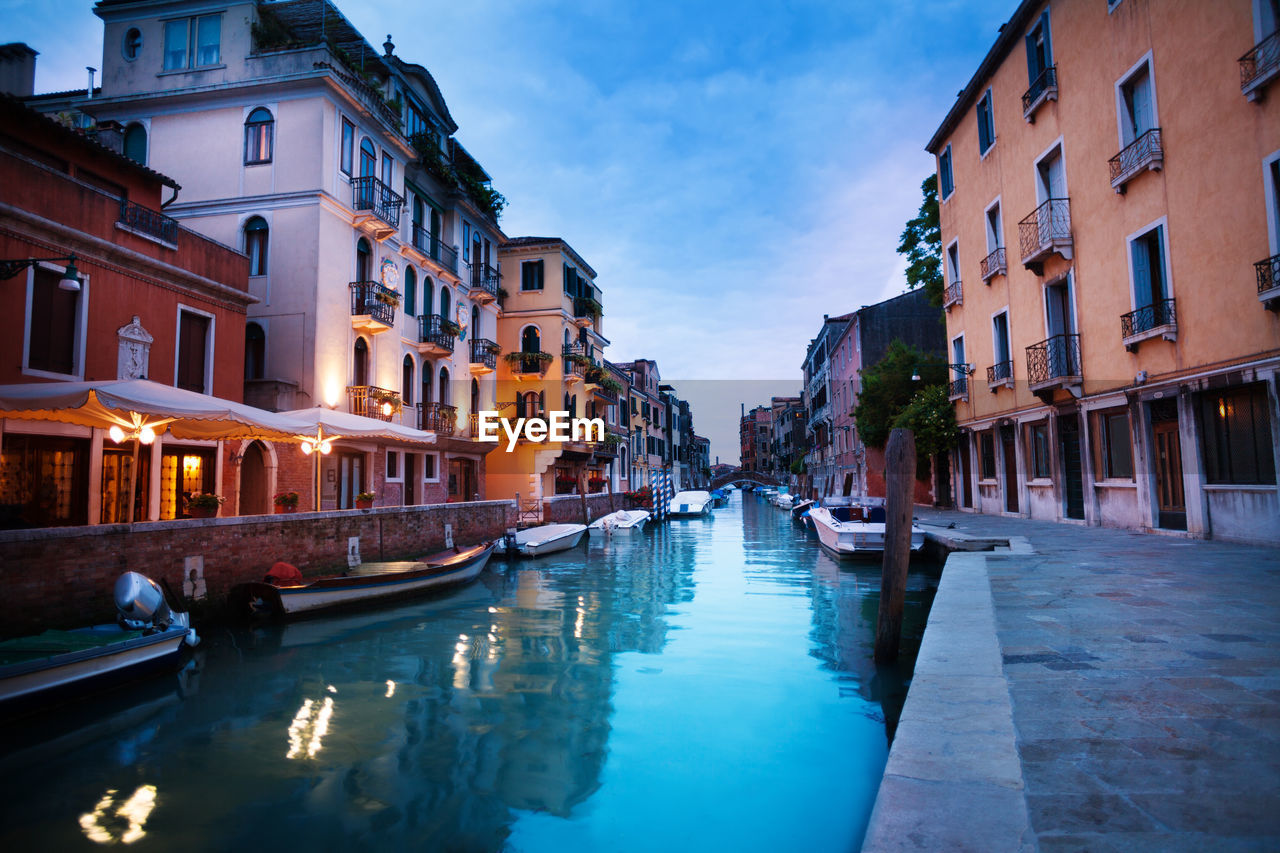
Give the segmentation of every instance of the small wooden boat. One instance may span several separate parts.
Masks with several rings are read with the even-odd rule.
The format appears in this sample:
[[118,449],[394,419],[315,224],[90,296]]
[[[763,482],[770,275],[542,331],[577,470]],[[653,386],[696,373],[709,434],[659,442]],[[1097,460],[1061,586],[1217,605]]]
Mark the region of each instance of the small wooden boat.
[[815,506],[816,502],[810,499],[799,499],[794,502],[789,511],[793,521],[797,523],[803,523],[806,511]]
[[[879,558],[884,554],[885,526],[883,507],[836,506],[832,507],[813,507],[809,509],[808,516],[823,548],[838,558]],[[924,543],[924,530],[913,524],[911,528],[910,548],[914,552],[919,551]]]
[[548,524],[519,531],[512,537],[509,533],[506,542],[508,555],[535,557],[570,549],[578,545],[587,531],[587,526],[580,524]]
[[621,510],[604,515],[588,526],[588,535],[599,535],[623,533],[637,533],[642,531],[646,523],[651,517],[649,512],[644,510]]
[[373,602],[407,597],[466,583],[475,579],[484,568],[496,547],[496,543],[484,543],[470,547],[450,549],[415,561],[367,564],[343,575],[318,578],[307,582],[267,581],[237,585],[231,592],[232,608],[253,615],[266,615],[286,618],[328,609],[367,604]]
[[668,514],[672,518],[705,516],[711,513],[712,496],[708,491],[695,490],[679,492],[670,500]]

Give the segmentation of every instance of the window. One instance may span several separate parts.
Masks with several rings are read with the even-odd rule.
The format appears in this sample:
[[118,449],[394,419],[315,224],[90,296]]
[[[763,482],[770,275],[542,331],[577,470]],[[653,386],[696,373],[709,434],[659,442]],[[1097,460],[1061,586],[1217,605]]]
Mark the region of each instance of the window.
[[386,456],[386,480],[391,481],[398,481],[401,479],[399,471],[399,451],[388,450]]
[[939,157],[939,183],[940,199],[945,200],[954,192],[954,183],[952,171],[952,157],[950,144],[948,144]]
[[1126,80],[1120,84],[1119,120],[1122,145],[1128,145],[1155,126],[1155,119],[1153,93],[1149,64],[1145,62]]
[[382,160],[382,168],[381,179],[383,183],[389,187],[393,185],[393,178],[394,162],[392,158],[384,152]]
[[125,60],[130,61],[136,60],[140,52],[142,44],[142,36],[140,30],[135,27],[128,29],[124,35],[122,42],[122,54]]
[[402,402],[404,406],[413,406],[413,391],[415,372],[415,366],[413,356],[406,354],[402,363],[402,391],[401,389]]
[[1034,28],[1025,36],[1029,82],[1034,90],[1039,79],[1053,64],[1048,10],[1041,15]]
[[989,430],[980,433],[981,479],[986,480],[996,480],[996,465],[993,432]]
[[1027,445],[1030,456],[1029,463],[1032,479],[1047,479],[1051,477],[1049,445],[1049,435],[1047,422],[1040,422],[1027,425]]
[[1065,169],[1062,154],[1062,147],[1058,145],[1036,163],[1037,189],[1037,198],[1038,204],[1050,199],[1064,199],[1068,197],[1065,176]]
[[1168,290],[1165,272],[1163,226],[1157,226],[1130,241],[1132,264],[1134,307],[1138,309],[1160,304],[1167,298]]
[[248,322],[246,328],[244,371],[244,379],[249,380],[255,380],[265,378],[265,333],[261,325],[255,322]]
[[544,290],[544,260],[521,262],[521,291],[527,291]]
[[995,140],[992,106],[992,94],[989,88],[977,105],[977,118],[980,155],[985,155]]
[[950,244],[947,248],[947,282],[952,284],[961,281],[958,260],[958,241]]
[[244,226],[245,234],[245,252],[248,256],[250,261],[249,276],[263,276],[267,274],[269,228],[263,217],[255,216],[249,219]]
[[355,129],[353,124],[344,118],[342,124],[341,159],[340,167],[342,172],[350,177],[353,172],[354,139]]
[[462,242],[463,260],[468,262],[471,258],[470,251],[471,229],[471,225],[467,222],[463,220],[463,237]]
[[404,277],[404,310],[406,315],[411,317],[417,316],[416,309],[416,303],[417,285],[415,268],[407,264]]
[[1205,469],[1206,482],[1212,484],[1269,485],[1276,483],[1275,466],[1271,434],[1271,410],[1265,383],[1197,394]]
[[124,156],[140,164],[145,165],[147,160],[147,133],[145,127],[138,123],[132,123],[125,129],[123,140],[123,150]]
[[360,147],[360,177],[374,177],[376,173],[377,156],[375,146],[369,138],[366,137],[361,140]]
[[563,281],[564,293],[572,297],[578,296],[580,285],[578,275],[578,270],[567,263],[563,265]]
[[1001,221],[1000,204],[997,202],[986,210],[986,226],[987,246],[988,254],[1003,246]]
[[198,17],[173,20],[165,22],[163,70],[178,70],[216,65],[220,62],[221,15],[207,15]]
[[537,326],[529,326],[522,331],[521,338],[521,352],[528,353],[536,353],[540,351],[540,334]]
[[272,114],[266,109],[260,107],[253,110],[249,115],[245,123],[245,142],[244,161],[246,165],[252,164],[269,163],[272,159],[273,128],[274,122]]
[[[993,317],[993,357],[996,364],[1011,362],[1007,311],[1002,311]],[[1007,376],[997,376],[997,378],[1011,378]]]
[[208,366],[211,362],[208,351],[212,343],[211,331],[212,317],[186,310],[180,309],[175,383],[177,387],[201,393],[207,393]]
[[437,481],[438,477],[436,469],[437,459],[437,454],[428,453],[423,455],[423,479],[427,481]]
[[38,265],[32,269],[29,300],[29,317],[27,333],[26,369],[64,376],[80,376],[83,372],[83,341],[82,328],[84,320],[82,308],[86,291],[83,283],[80,291],[63,290],[58,286],[65,270]]
[[1124,408],[1097,412],[1094,415],[1094,459],[1096,475],[1101,479],[1113,479],[1132,480],[1133,476],[1132,454],[1128,412]]

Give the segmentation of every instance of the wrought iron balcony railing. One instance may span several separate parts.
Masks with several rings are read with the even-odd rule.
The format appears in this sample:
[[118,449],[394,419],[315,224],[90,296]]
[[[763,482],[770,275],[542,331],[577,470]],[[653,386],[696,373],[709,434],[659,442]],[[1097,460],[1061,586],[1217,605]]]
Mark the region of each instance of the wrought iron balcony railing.
[[350,283],[351,301],[351,316],[367,316],[380,323],[390,326],[394,325],[395,311],[399,303],[398,294],[375,281],[359,281]]
[[480,290],[495,298],[497,297],[501,282],[501,274],[490,265],[479,262],[472,262],[470,266],[469,285],[472,290]]
[[437,402],[428,402],[421,405],[421,416],[419,429],[434,432],[440,435],[450,436],[455,434],[457,418],[457,407]]
[[1260,297],[1270,291],[1280,288],[1280,253],[1271,257],[1255,263],[1255,269],[1257,281],[1257,291]]
[[353,201],[351,206],[357,211],[369,211],[392,227],[398,227],[401,210],[404,202],[403,197],[393,191],[378,178],[370,176],[352,178]]
[[996,363],[988,368],[988,384],[993,387],[994,385],[1011,383],[1013,379],[1013,360],[1006,360]]
[[436,262],[450,272],[457,275],[457,250],[446,243],[436,234],[429,231],[417,223],[413,227],[413,245],[424,255]]
[[980,265],[981,276],[984,282],[989,282],[991,278],[999,274],[1007,274],[1006,255],[1005,247],[998,247],[987,256],[981,260]]
[[457,329],[450,321],[440,315],[419,315],[419,342],[433,344],[446,350],[450,353],[454,352]]
[[574,318],[590,318],[594,320],[598,320],[602,313],[602,306],[598,301],[591,297],[575,297],[573,301],[574,313]]
[[1143,336],[1156,330],[1177,330],[1175,299],[1163,299],[1121,316],[1122,337],[1127,345],[1132,338]]
[[402,407],[401,398],[398,392],[376,386],[366,385],[357,385],[347,387],[349,406],[353,414],[390,422]]
[[1050,198],[1044,202],[1029,215],[1019,222],[1019,233],[1022,262],[1029,266],[1052,252],[1065,250],[1064,256],[1068,257],[1072,243],[1069,198]]
[[177,244],[178,228],[177,221],[163,214],[126,200],[121,200],[118,222],[123,226],[169,244]]
[[499,349],[497,344],[489,339],[473,338],[470,345],[470,363],[474,365],[481,365],[490,369],[496,369],[497,356]]
[[948,398],[953,401],[959,399],[967,398],[968,392],[968,376],[964,376],[953,379],[948,386]]
[[550,353],[539,352],[523,352],[508,353],[506,357],[514,374],[537,374],[541,376],[545,375],[548,365],[553,359]]
[[944,289],[943,309],[948,309],[954,305],[963,305],[963,297],[962,282],[959,280],[955,280]]
[[1058,86],[1056,76],[1056,66],[1050,66],[1042,71],[1022,97],[1022,104],[1025,118],[1030,122],[1034,122],[1034,113],[1041,104],[1047,100],[1057,98]]
[[1053,336],[1039,343],[1027,347],[1028,382],[1032,389],[1052,383],[1063,383],[1081,378],[1080,345],[1078,334],[1063,334]]
[[1111,185],[1119,192],[1123,192],[1126,183],[1146,169],[1157,170],[1162,168],[1163,154],[1161,128],[1153,128],[1146,131],[1109,160]]
[[1260,89],[1275,76],[1280,68],[1280,31],[1270,34],[1243,56],[1239,60],[1241,87],[1242,93],[1251,100],[1257,100],[1260,96]]

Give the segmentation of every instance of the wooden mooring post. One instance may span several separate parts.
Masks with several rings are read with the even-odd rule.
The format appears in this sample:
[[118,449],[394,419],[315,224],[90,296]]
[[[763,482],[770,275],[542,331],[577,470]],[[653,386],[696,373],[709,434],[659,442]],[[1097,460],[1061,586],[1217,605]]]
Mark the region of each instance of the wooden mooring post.
[[905,589],[909,566],[916,457],[914,435],[910,429],[893,429],[887,442],[885,458],[886,502],[885,534],[881,586],[874,657],[876,663],[891,663],[898,658]]

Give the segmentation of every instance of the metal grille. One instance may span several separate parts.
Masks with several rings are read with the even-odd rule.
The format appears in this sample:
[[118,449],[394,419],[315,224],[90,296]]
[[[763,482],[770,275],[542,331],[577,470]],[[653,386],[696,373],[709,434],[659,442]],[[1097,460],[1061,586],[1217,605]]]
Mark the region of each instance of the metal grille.
[[170,244],[177,244],[178,228],[177,221],[165,215],[128,201],[121,200],[119,222],[129,228]]
[[375,216],[394,227],[398,227],[403,198],[388,187],[378,178],[371,176],[352,178],[353,201],[352,205],[354,209],[371,211]]
[[1127,338],[1164,326],[1176,327],[1175,299],[1165,299],[1154,303],[1125,314],[1121,316],[1122,330],[1122,337]]
[[486,339],[474,338],[471,342],[470,364],[481,364],[490,369],[496,369],[496,363],[498,347],[494,342]]
[[443,348],[452,353],[455,346],[455,334],[453,328],[446,319],[438,315],[420,315],[419,320],[419,341],[423,343],[430,343]]
[[967,396],[968,392],[968,376],[956,378],[950,382],[948,388],[948,395],[950,399],[956,399]]
[[1007,360],[995,364],[988,368],[988,380],[989,384],[1011,380],[1013,377],[1013,364],[1012,360]]
[[440,435],[452,436],[456,431],[457,407],[437,402],[430,402],[422,404],[420,430],[435,432]]
[[500,273],[488,264],[477,262],[470,265],[470,288],[474,290],[481,290],[496,298],[500,285]]
[[1079,334],[1065,334],[1054,336],[1026,348],[1028,364],[1028,382],[1033,385],[1049,382],[1056,379],[1080,377],[1081,376]]
[[351,299],[351,316],[369,316],[379,322],[389,326],[393,325],[398,296],[393,291],[374,281],[350,282]]

